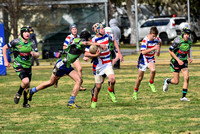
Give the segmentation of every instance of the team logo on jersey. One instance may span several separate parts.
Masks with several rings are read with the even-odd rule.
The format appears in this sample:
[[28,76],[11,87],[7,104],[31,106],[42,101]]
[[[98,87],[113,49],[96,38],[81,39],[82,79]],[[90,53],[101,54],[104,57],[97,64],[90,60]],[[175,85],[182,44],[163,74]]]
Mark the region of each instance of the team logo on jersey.
[[19,49],[20,48],[23,46],[19,45]]

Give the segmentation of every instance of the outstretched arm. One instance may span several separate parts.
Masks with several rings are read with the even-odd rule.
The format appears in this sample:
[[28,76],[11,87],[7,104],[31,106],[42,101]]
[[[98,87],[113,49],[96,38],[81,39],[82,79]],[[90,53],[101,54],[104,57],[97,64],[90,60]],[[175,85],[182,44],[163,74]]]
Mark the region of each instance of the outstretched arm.
[[95,43],[90,41],[83,42],[84,45],[95,45],[100,47],[104,50],[106,50],[107,49],[106,44]]

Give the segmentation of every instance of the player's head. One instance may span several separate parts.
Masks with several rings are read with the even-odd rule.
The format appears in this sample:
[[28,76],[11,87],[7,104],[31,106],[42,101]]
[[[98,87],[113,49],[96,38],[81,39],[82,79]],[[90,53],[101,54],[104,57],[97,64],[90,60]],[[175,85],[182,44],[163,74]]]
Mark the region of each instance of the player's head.
[[26,40],[29,39],[30,35],[29,27],[22,27],[20,30],[21,37]]
[[102,24],[98,23],[95,23],[92,27],[92,29],[95,33],[97,35],[104,35],[105,33],[105,31]]
[[30,34],[31,33],[35,32],[34,31],[32,27],[30,26],[28,26]]
[[85,30],[86,31],[82,31],[80,35],[80,38],[86,40],[84,41],[89,41],[91,36],[90,32]]
[[112,30],[111,27],[105,27],[104,29],[107,34],[112,34]]
[[77,29],[77,25],[75,24],[71,24],[69,30],[70,28],[70,32],[74,35],[77,35],[78,30]]
[[188,27],[184,27],[186,28],[183,28],[182,33],[182,37],[184,40],[188,40],[189,37],[191,33],[191,31]]
[[149,34],[149,39],[152,40],[153,40],[157,37],[158,33],[158,29],[157,28],[153,26],[154,27],[151,27]]

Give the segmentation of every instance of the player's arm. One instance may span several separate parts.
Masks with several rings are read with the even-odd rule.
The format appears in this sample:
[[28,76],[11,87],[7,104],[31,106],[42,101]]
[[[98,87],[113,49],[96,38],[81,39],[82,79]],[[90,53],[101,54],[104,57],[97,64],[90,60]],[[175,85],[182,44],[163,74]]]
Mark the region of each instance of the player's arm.
[[192,63],[193,59],[192,61],[192,56],[191,47],[190,50],[188,52],[188,57],[189,63]]
[[106,50],[107,49],[106,44],[102,44],[89,41],[85,41],[87,42],[82,42],[83,45],[90,45],[88,46],[95,45],[100,47],[104,50]]
[[32,51],[30,53],[33,57],[38,58],[39,58],[39,54],[38,50],[36,46],[36,44],[34,40],[32,40],[33,44]]
[[149,49],[142,50],[142,54],[144,55],[154,50],[160,49],[159,48],[160,46],[159,45],[155,45],[155,46]]
[[10,67],[10,65],[7,59],[7,49],[8,49],[10,48],[6,45],[4,45],[3,50],[4,64],[6,67]]
[[90,58],[94,58],[100,56],[101,51],[100,50],[98,47],[96,54],[95,52],[95,54],[91,54],[91,53],[86,51],[84,54],[84,56]]
[[162,41],[158,43],[159,47],[157,50],[157,51],[156,55],[159,56],[160,56],[161,44],[162,46]]
[[177,61],[179,65],[183,65],[184,62],[179,59],[175,54],[174,51],[179,48],[177,48],[178,46],[178,44],[180,40],[179,38],[175,38],[172,44],[169,49],[169,52],[172,57]]
[[119,48],[119,46],[116,40],[115,39],[113,40],[115,48],[117,49],[118,55],[117,57],[119,58],[121,62],[123,61],[123,57]]

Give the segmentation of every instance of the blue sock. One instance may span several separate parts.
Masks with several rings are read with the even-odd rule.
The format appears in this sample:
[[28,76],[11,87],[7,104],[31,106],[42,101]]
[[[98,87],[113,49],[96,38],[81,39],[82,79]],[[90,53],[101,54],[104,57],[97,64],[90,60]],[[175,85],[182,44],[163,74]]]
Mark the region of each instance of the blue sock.
[[76,96],[71,96],[69,102],[70,103],[74,103],[75,101]]
[[33,94],[36,92],[37,92],[36,87],[35,87],[31,89],[30,93]]

